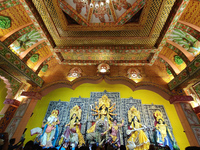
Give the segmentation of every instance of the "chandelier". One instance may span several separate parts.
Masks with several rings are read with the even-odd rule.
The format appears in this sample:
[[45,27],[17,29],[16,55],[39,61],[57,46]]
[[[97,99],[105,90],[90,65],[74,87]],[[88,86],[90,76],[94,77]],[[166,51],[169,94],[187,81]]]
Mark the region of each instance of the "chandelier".
[[[110,1],[111,0],[94,0],[92,1],[91,1],[89,5],[91,9],[92,8],[95,7],[96,9],[100,7],[103,7],[105,5],[109,5]],[[88,0],[82,0],[83,3],[87,3]]]

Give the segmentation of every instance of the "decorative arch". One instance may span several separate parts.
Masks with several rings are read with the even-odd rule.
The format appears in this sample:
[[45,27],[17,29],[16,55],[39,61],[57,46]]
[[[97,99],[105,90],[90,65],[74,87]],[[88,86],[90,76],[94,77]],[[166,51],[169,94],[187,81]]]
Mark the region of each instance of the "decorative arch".
[[45,57],[44,57],[34,66],[33,70],[34,72],[38,69],[40,65],[42,65],[43,62],[47,59],[52,56],[51,52],[50,54]]
[[36,43],[30,47],[19,56],[21,58],[19,59],[23,59],[21,60],[26,63],[29,58],[36,52],[41,48],[47,45],[46,44],[44,41],[45,40],[42,40]]
[[163,59],[163,60],[169,64],[170,67],[171,65],[171,68],[176,72],[174,73],[179,74],[181,72],[172,62],[172,61],[163,55],[159,54],[159,57]]
[[179,55],[184,61],[187,65],[191,62],[185,54],[176,47],[175,47],[172,45],[168,43],[167,42],[165,46],[169,48]]
[[35,28],[33,24],[32,24],[28,26],[24,28],[23,28],[20,30],[19,30],[11,35],[3,41],[4,45],[9,46],[11,44],[20,37],[29,32],[32,30],[36,29]]
[[38,89],[37,93],[38,92],[43,96],[47,95],[49,93],[54,90],[59,88],[66,87],[71,89],[75,89],[80,85],[86,83],[98,84],[99,83],[103,80],[107,83],[110,84],[122,84],[127,86],[134,91],[143,89],[152,91],[158,94],[167,100],[169,100],[169,99],[172,94],[169,90],[154,83],[147,82],[137,83],[130,79],[125,77],[110,77],[106,75],[99,75],[101,76],[91,77],[84,77],[78,78],[72,81],[73,82],[67,81],[60,81],[51,83],[43,86],[43,88],[39,89]]

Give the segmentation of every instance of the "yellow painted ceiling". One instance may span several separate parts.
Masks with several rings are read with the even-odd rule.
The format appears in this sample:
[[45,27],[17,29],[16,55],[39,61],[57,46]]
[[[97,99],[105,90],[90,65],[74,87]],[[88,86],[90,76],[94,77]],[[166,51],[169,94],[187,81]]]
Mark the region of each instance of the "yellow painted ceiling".
[[7,34],[9,33],[11,34],[19,30],[29,24],[32,23],[32,22],[22,5],[16,5],[16,6],[0,11],[0,15],[9,17],[11,20],[11,27],[7,29],[0,29],[0,38],[1,38]]

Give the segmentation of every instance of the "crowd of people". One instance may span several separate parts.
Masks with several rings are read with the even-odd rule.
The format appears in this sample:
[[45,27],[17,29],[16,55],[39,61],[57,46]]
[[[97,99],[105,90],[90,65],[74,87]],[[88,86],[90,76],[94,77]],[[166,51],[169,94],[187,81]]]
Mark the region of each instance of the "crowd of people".
[[[1,133],[0,136],[0,150],[60,150],[64,148],[60,147],[58,148],[54,147],[44,148],[38,144],[37,144],[32,141],[28,141],[26,144],[24,143],[25,139],[23,138],[18,142],[16,143],[15,139],[13,138],[9,140],[8,139],[8,134],[6,133]],[[92,145],[92,146],[87,143],[85,144],[84,144],[80,147],[76,146],[74,150],[117,150],[126,150],[126,146],[122,145],[121,144],[120,148],[116,147],[113,147],[113,145],[109,143],[107,143],[103,146]],[[159,147],[154,145],[150,145],[149,150],[167,150],[171,149],[167,146],[163,147]],[[200,150],[200,147],[192,146],[188,146],[190,147],[186,147],[185,150]],[[64,149],[66,150],[73,150],[73,148],[69,144],[67,148]]]

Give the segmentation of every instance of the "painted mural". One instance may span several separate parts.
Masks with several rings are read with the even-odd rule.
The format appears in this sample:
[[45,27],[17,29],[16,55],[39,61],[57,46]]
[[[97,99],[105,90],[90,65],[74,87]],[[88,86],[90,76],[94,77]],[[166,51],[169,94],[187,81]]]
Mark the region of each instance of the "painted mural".
[[101,23],[110,22],[112,21],[113,22],[111,11],[108,5],[104,4],[102,4],[99,2],[98,1],[98,5],[101,5],[99,6],[94,8],[93,13],[92,22],[94,23],[98,23],[100,21]]
[[77,20],[75,18],[79,18],[78,20],[82,20],[88,24],[93,24],[95,25],[99,23],[113,23],[117,21],[124,13],[126,13],[129,8],[131,8],[134,3],[136,3],[136,0],[133,1],[129,0],[113,0],[115,1],[107,0],[92,0],[94,1],[88,0],[72,0],[74,1],[68,0],[64,0],[66,1],[60,1],[60,5],[61,7],[66,13],[70,15],[72,13],[68,12],[71,11],[76,14],[76,16],[74,19]]
[[[72,148],[87,142],[90,144],[97,144],[102,147],[106,143],[110,143],[114,148],[118,148],[121,145],[127,145],[127,149],[149,149],[150,142],[162,147],[169,146],[171,150],[179,150],[178,146],[176,145],[176,141],[173,135],[173,131],[170,122],[163,106],[161,105],[143,105],[140,99],[126,98],[120,98],[120,92],[109,92],[105,91],[103,92],[91,92],[90,98],[71,98],[70,102],[54,101],[50,101],[43,123],[43,128],[37,127],[31,130],[31,134],[38,134],[35,142],[37,142],[44,147],[55,146],[60,148],[61,144],[65,149],[70,144]],[[49,130],[49,132],[52,137],[48,138],[45,126],[53,126],[54,130]],[[142,141],[137,140],[137,138],[143,139]],[[165,139],[169,141],[165,144]]]
[[112,1],[114,7],[117,17],[120,17],[124,12],[130,8],[135,1],[136,0],[128,2],[128,0],[115,0],[117,1]]
[[19,55],[21,54],[30,47],[38,42],[42,40],[42,38],[39,33],[36,29],[32,30],[30,32],[26,33],[20,37],[16,40],[9,46],[12,51],[16,54]]
[[199,54],[200,54],[200,42],[195,38],[191,35],[179,29],[174,29],[172,32],[172,33],[169,38],[169,40],[170,40],[178,44],[187,50],[189,53],[195,57],[196,56]]

